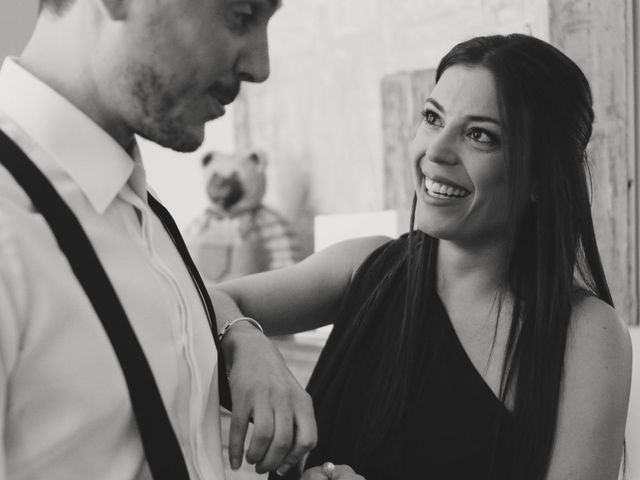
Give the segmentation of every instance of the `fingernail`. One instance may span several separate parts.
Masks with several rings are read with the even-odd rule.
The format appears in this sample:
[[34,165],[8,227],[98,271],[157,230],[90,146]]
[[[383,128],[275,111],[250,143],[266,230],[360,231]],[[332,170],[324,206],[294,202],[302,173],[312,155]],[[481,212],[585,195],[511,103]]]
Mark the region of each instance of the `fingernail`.
[[232,470],[238,470],[240,467],[240,462],[237,457],[236,459],[235,457],[230,460]]
[[290,465],[282,465],[276,470],[276,474],[281,477],[285,475],[288,471],[290,467],[288,466]]

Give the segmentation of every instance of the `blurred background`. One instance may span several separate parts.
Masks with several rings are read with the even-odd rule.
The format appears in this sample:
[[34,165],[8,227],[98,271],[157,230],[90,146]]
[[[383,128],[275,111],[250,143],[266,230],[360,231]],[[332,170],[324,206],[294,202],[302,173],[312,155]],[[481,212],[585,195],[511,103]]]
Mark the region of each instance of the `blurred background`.
[[[259,147],[269,159],[266,168],[266,193],[260,202],[282,215],[294,240],[297,260],[317,249],[346,237],[380,233],[394,236],[407,230],[411,190],[406,149],[418,123],[422,101],[432,85],[433,70],[441,56],[455,43],[479,34],[519,32],[533,34],[559,47],[582,67],[590,81],[594,93],[596,120],[590,152],[594,189],[593,205],[598,239],[617,309],[631,326],[635,350],[634,381],[627,435],[629,459],[628,480],[640,480],[640,334],[638,307],[639,210],[638,197],[640,74],[639,6],[636,0],[397,0],[284,0],[283,8],[276,14],[270,25],[271,78],[264,84],[244,86],[240,96],[223,118],[207,125],[206,141],[199,151],[181,155],[141,140],[148,179],[186,232],[210,205],[201,160],[210,151],[231,153]],[[2,0],[0,7],[0,57],[20,53],[35,19],[37,0]],[[327,330],[303,336],[276,340],[302,384],[306,382]],[[231,479],[259,479],[248,469],[230,475]]]

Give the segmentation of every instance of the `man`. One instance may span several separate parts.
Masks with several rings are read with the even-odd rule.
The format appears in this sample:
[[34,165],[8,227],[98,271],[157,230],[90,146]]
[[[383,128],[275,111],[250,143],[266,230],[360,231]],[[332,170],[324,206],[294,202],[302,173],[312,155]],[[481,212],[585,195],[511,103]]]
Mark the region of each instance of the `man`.
[[[275,0],[42,0],[34,33],[20,58],[7,58],[0,71],[0,129],[42,171],[77,217],[107,273],[152,370],[191,479],[224,479],[218,408],[218,373],[214,343],[200,297],[180,254],[147,200],[147,187],[134,133],[177,151],[193,151],[203,142],[205,122],[224,115],[224,106],[236,98],[241,82],[263,82],[269,75],[266,24],[279,6]],[[123,375],[100,321],[38,209],[6,169],[0,166],[0,404],[3,440],[0,456],[0,479],[129,480],[151,478]],[[233,406],[229,453],[232,469],[240,466],[249,419],[254,421],[254,429],[245,459],[260,472],[290,469],[315,443],[316,432],[311,401],[284,365],[273,345],[248,321],[239,321],[223,335],[222,344],[228,367]]]

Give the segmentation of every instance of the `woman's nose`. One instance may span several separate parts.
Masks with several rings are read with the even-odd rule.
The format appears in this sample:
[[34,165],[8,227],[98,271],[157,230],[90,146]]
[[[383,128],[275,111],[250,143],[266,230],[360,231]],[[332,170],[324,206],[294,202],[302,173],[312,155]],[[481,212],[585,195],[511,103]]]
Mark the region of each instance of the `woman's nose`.
[[453,133],[442,130],[438,133],[432,136],[425,148],[425,158],[429,161],[436,163],[441,163],[454,164],[458,162],[458,157],[457,146]]

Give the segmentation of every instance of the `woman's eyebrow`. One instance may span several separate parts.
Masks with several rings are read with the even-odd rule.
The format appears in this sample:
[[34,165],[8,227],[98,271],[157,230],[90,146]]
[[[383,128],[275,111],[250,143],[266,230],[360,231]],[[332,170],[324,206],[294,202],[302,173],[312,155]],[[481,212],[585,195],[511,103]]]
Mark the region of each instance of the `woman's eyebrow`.
[[437,101],[434,98],[430,97],[424,102],[427,103],[427,102],[432,104],[438,109],[442,112],[445,113],[446,111],[444,107]]
[[[493,117],[484,115],[469,115],[464,118],[473,121],[484,122],[488,122],[493,123],[500,127],[501,127],[500,121]],[[446,113],[446,110],[438,101],[431,97],[429,97],[424,103],[431,103],[439,110],[443,113]]]
[[470,115],[465,118],[468,118],[469,120],[483,122],[488,122],[496,124],[497,126],[501,126],[501,124],[498,120],[494,118],[489,116],[479,115]]

